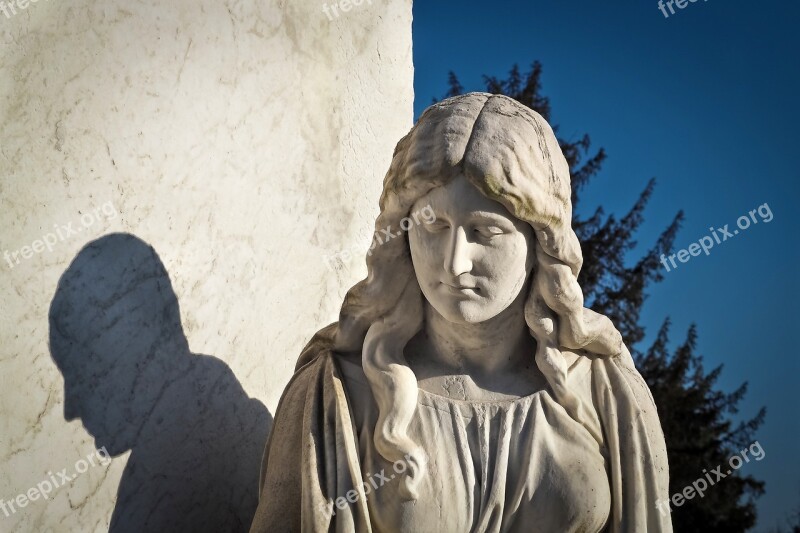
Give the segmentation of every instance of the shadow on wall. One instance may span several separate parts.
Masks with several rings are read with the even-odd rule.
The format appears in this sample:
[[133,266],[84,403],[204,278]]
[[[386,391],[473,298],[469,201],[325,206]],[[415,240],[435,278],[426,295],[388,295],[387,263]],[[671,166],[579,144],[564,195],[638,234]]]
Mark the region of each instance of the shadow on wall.
[[260,461],[273,417],[260,401],[249,398],[228,365],[212,356],[192,354],[181,326],[179,306],[165,267],[151,246],[130,234],[110,234],[86,245],[60,279],[50,310],[50,352],[65,380],[65,420],[80,419],[99,449],[105,446],[111,457],[132,450],[121,480],[109,532],[247,532],[257,504]]

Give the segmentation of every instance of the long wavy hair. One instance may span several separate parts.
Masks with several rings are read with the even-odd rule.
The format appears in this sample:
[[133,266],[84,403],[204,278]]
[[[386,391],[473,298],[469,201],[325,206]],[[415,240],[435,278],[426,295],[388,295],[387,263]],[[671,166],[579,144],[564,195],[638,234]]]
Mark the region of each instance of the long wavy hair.
[[[567,412],[600,440],[600,428],[595,417],[590,415],[577,395],[567,386],[567,365],[562,349],[583,350],[601,356],[614,356],[622,351],[622,337],[608,318],[585,307],[577,277],[583,262],[579,242],[571,227],[572,212],[569,168],[551,128],[540,115],[507,96],[472,93],[443,100],[427,109],[409,133],[397,145],[383,187],[375,232],[388,227],[397,228],[418,198],[462,174],[487,197],[505,206],[515,217],[532,225],[536,235],[534,272],[525,306],[525,321],[536,342],[535,360],[554,396]],[[326,349],[342,352],[362,352],[362,365],[380,412],[373,435],[376,449],[388,461],[404,460],[409,464],[401,484],[401,495],[416,500],[418,483],[426,473],[425,453],[409,436],[408,429],[417,405],[418,384],[402,350],[423,325],[423,297],[413,268],[406,234],[376,247],[367,257],[368,276],[349,290],[342,305],[339,321],[319,331],[304,349],[298,361],[298,369]]]

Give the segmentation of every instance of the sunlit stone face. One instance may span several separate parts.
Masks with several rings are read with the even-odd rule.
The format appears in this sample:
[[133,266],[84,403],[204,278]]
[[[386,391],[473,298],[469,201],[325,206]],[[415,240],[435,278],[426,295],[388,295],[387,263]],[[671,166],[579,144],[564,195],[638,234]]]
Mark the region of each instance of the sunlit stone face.
[[413,225],[409,233],[410,250],[417,278],[425,298],[445,319],[457,323],[480,323],[495,317],[512,303],[524,288],[533,264],[534,232],[528,224],[517,219],[502,205],[486,197],[463,176],[458,176],[446,185],[434,189],[415,203],[413,210],[430,205],[436,217],[433,223]]

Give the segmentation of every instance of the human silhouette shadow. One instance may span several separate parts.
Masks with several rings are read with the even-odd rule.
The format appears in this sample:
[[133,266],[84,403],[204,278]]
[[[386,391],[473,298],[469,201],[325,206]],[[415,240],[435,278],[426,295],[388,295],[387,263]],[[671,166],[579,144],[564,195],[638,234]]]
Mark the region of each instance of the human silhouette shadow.
[[181,325],[178,302],[165,267],[152,247],[131,234],[109,234],[84,246],[60,279],[49,312],[51,356],[65,378],[65,420],[80,419],[99,449],[104,447],[112,457],[132,450],[119,485],[109,531],[113,533],[172,532],[247,532],[257,504],[260,461],[273,417],[260,401],[249,398],[230,368],[216,357],[191,353]]

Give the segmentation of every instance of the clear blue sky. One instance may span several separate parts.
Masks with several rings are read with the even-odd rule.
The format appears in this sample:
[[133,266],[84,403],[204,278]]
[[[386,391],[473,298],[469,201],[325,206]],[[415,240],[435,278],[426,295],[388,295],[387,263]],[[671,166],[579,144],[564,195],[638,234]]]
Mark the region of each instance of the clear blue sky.
[[604,146],[610,158],[584,194],[581,209],[587,211],[602,203],[607,212],[626,213],[651,176],[659,182],[637,240],[648,248],[680,208],[687,216],[676,242],[676,251],[709,234],[709,226],[736,228],[737,218],[767,202],[774,218],[768,223],[760,222],[666,274],[666,279],[652,289],[642,316],[648,331],[646,347],[665,317],[672,317],[672,346],[682,341],[690,323],[698,324],[699,348],[708,369],[725,364],[719,385],[728,392],[746,380],[751,384],[740,413],[748,418],[767,405],[767,423],[755,434],[767,454],[762,461],[745,465],[741,470],[767,482],[765,495],[759,501],[759,532],[783,520],[800,502],[800,421],[800,371],[796,304],[800,291],[798,279],[798,225],[796,217],[800,174],[797,167],[800,87],[798,28],[800,4],[793,1],[699,0],[665,19],[654,0],[624,2],[512,0],[444,2],[416,0],[414,10],[415,116],[445,92],[448,70],[456,72],[467,90],[482,90],[481,74],[504,77],[515,62],[525,69],[536,58],[544,64],[544,91],[551,99],[553,118],[566,138],[589,133],[596,147]]

